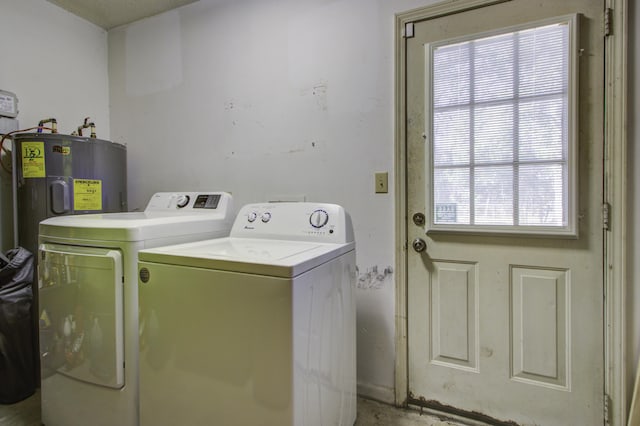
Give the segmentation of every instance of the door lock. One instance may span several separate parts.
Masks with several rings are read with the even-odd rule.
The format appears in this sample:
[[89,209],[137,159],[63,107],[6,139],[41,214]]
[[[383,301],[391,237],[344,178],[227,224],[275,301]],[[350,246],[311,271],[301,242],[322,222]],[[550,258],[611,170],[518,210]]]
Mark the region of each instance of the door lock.
[[421,238],[417,238],[413,240],[412,245],[413,249],[417,252],[420,253],[425,251],[427,246],[426,242],[422,239]]
[[413,221],[415,225],[421,226],[425,224],[425,215],[422,213],[415,213],[412,217]]

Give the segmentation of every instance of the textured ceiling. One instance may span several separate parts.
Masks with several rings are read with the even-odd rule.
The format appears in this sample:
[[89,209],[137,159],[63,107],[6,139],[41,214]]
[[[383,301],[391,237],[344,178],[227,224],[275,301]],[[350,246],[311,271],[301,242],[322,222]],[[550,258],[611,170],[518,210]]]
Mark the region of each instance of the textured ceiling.
[[198,0],[47,0],[50,2],[107,30],[167,11],[196,1]]

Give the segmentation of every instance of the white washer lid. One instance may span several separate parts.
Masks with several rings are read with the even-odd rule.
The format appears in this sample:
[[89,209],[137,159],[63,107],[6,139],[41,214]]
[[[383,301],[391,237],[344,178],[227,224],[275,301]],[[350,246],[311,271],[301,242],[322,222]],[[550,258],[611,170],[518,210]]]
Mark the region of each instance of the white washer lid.
[[39,229],[40,236],[64,238],[110,241],[141,241],[172,236],[224,231],[221,235],[227,236],[231,227],[231,219],[227,213],[223,212],[204,215],[200,214],[189,215],[166,212],[131,212],[127,213],[113,213],[59,216],[50,218],[41,222]]
[[244,238],[229,238],[224,238],[162,247],[139,251],[139,261],[218,270],[273,276],[289,278],[294,277],[354,249],[355,243],[338,244],[297,241]]

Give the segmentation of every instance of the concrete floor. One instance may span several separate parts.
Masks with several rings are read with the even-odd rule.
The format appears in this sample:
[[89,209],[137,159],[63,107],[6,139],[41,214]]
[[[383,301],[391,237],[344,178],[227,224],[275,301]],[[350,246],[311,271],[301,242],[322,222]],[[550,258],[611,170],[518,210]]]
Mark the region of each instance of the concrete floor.
[[407,409],[401,409],[363,398],[358,398],[357,419],[354,426],[462,426],[462,423],[457,423],[450,420],[443,420],[434,416],[420,413],[419,411]]
[[[358,398],[358,417],[354,426],[458,426],[462,424],[444,420],[412,410],[399,409],[374,401]],[[0,426],[40,426],[40,397],[38,391],[35,395],[20,402],[9,405],[0,405]]]

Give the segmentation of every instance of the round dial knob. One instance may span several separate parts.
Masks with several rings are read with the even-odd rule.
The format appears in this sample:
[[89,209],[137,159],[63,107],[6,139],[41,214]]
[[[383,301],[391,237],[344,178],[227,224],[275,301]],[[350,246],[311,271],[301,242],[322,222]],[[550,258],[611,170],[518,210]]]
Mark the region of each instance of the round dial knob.
[[257,217],[257,213],[255,212],[250,212],[247,218],[248,222],[253,222],[255,221]]
[[316,209],[311,215],[309,220],[311,225],[315,228],[321,228],[327,224],[329,217],[328,213],[324,210],[320,209]]
[[265,223],[269,222],[271,218],[271,213],[267,212],[264,212],[261,216],[261,221]]
[[186,206],[189,202],[190,198],[188,195],[181,195],[177,197],[176,204],[178,208],[182,208]]

